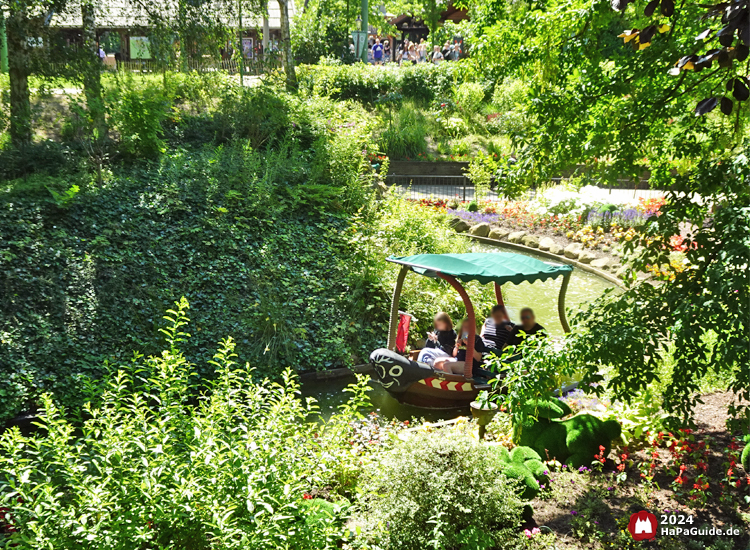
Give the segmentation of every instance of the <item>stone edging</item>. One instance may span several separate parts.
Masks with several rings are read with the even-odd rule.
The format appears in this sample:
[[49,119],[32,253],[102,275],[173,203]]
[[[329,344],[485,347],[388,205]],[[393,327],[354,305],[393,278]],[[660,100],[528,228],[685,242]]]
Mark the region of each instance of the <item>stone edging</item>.
[[485,244],[510,248],[521,252],[539,255],[552,260],[570,265],[598,276],[614,284],[620,288],[625,288],[623,282],[619,279],[603,271],[569,258],[519,244],[475,235],[465,233],[463,234],[469,238]]

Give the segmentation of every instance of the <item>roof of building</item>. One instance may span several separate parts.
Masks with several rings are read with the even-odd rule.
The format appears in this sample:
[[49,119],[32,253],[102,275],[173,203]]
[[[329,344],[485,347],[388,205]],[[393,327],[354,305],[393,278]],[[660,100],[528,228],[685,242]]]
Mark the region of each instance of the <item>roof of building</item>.
[[[125,29],[143,27],[149,27],[149,11],[168,17],[172,14],[177,14],[178,0],[148,0],[142,3],[135,0],[108,0],[105,6],[98,3],[95,16],[97,29]],[[60,28],[80,28],[82,24],[82,17],[80,7],[76,7],[61,14],[54,15],[50,25]],[[212,0],[216,7],[215,13],[220,20],[230,26],[237,26],[237,15],[236,10],[229,11],[222,7],[228,4]],[[280,29],[280,11],[278,2],[272,0],[268,2],[269,28],[274,29]],[[244,28],[262,28],[263,22],[261,13],[242,13]],[[289,0],[290,20],[294,15],[294,0]]]

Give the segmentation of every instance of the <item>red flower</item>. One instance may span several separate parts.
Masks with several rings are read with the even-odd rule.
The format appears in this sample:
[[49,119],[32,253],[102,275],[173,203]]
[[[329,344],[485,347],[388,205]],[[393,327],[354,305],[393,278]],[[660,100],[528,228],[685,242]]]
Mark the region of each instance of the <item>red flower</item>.
[[309,493],[305,492],[303,495],[303,499],[308,500],[314,498]]

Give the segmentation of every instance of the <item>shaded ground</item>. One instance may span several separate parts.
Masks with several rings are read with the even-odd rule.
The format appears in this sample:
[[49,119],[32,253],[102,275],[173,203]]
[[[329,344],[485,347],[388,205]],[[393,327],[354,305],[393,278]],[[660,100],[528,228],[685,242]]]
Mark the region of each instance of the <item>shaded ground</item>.
[[[669,454],[664,448],[658,451],[656,474],[651,487],[642,482],[637,464],[652,461],[651,449],[643,449],[631,455],[635,463],[627,468],[627,480],[619,483],[615,480],[615,464],[609,459],[601,472],[557,472],[552,474],[552,488],[534,501],[534,525],[541,527],[543,532],[550,530],[557,536],[558,548],[640,548],[642,543],[636,543],[623,531],[631,514],[647,508],[658,516],[674,513],[693,517],[692,526],[718,527],[725,529],[729,526],[739,527],[741,536],[658,536],[655,542],[649,543],[649,547],[698,549],[707,548],[744,550],[750,541],[750,516],[743,496],[748,496],[748,488],[741,467],[737,465],[737,473],[742,480],[742,487],[733,492],[738,497],[732,502],[721,502],[715,489],[704,507],[685,498],[678,500],[671,485],[674,477],[666,472]],[[704,403],[697,406],[695,411],[696,427],[694,434],[696,441],[708,441],[707,473],[712,488],[718,488],[726,471],[725,448],[731,443],[731,436],[726,428],[727,408],[733,397],[732,392],[716,392],[703,397]],[[610,458],[623,451],[613,449]]]

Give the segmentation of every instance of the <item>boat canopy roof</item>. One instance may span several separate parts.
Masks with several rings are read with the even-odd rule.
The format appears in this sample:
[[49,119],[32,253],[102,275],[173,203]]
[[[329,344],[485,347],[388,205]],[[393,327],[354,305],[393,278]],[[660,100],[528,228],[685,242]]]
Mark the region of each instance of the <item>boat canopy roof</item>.
[[542,281],[570,273],[573,269],[571,265],[549,263],[524,255],[504,252],[500,253],[429,254],[421,254],[401,257],[391,256],[388,261],[410,267],[416,273],[434,278],[439,273],[452,276],[465,283],[474,280],[484,284],[493,282],[501,285],[507,282],[518,284],[524,281],[533,282],[540,280]]

